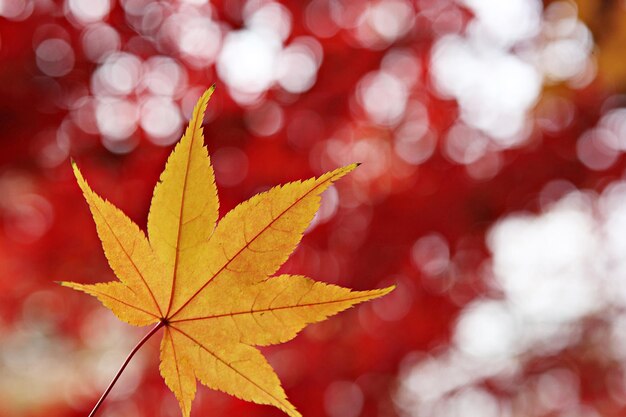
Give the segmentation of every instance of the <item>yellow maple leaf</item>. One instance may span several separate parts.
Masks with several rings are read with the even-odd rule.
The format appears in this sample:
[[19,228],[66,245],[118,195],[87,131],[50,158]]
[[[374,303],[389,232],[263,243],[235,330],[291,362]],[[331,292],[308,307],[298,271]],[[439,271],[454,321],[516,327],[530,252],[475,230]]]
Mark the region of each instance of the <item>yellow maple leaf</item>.
[[305,181],[292,182],[257,195],[239,205],[218,222],[218,200],[213,171],[203,137],[202,122],[208,101],[213,91],[211,87],[198,101],[188,128],[170,156],[154,192],[148,219],[148,236],[116,207],[93,192],[74,163],[74,172],[92,213],[106,257],[119,281],[89,285],[66,282],[61,284],[94,295],[121,320],[136,326],[157,325],[135,349],[160,328],[164,329],[161,350],[160,373],[179,401],[183,416],[188,417],[196,389],[196,379],[206,386],[256,403],[273,405],[293,417],[301,415],[288,400],[278,378],[257,347],[289,341],[307,324],[317,322],[361,302],[388,294],[394,287],[370,291],[356,291],[315,281],[303,276],[287,275],[273,276],[293,251],[319,208],[321,193],[333,183],[355,168],[353,164]]

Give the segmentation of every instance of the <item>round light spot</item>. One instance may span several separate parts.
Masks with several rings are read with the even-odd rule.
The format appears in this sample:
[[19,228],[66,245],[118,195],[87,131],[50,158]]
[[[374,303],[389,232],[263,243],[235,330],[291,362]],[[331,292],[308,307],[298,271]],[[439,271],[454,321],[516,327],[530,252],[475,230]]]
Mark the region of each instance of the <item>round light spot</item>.
[[137,137],[131,136],[123,139],[114,139],[107,137],[103,137],[102,142],[105,148],[111,152],[115,154],[127,154],[134,150],[137,146],[139,142]]
[[444,399],[439,410],[443,416],[462,416],[466,415],[486,417],[499,417],[505,415],[502,411],[498,399],[492,394],[484,389],[472,387],[468,387],[456,393],[449,398]]
[[416,241],[411,250],[411,259],[416,267],[424,274],[432,276],[438,275],[446,271],[450,263],[450,252],[448,244],[445,238],[441,234],[434,233],[425,236]]
[[619,108],[607,111],[600,121],[599,126],[608,130],[612,133],[617,142],[612,141],[614,140],[605,141],[606,145],[620,151],[626,151],[626,108]]
[[453,161],[459,164],[470,164],[476,162],[487,153],[490,143],[490,139],[480,132],[465,125],[461,124],[455,124],[449,131],[445,138],[444,147],[445,155]]
[[96,121],[101,134],[113,140],[119,140],[127,138],[133,134],[137,128],[138,112],[137,106],[132,102],[118,98],[106,97],[97,100],[96,107]]
[[96,119],[96,100],[89,96],[81,98],[74,103],[71,114],[72,120],[80,129],[89,134],[100,134]]
[[[434,44],[431,62],[431,73],[437,89],[443,96],[457,99],[461,110],[461,120],[470,126],[481,130],[493,137],[504,147],[518,145],[526,138],[524,129],[528,112],[539,96],[542,83],[541,75],[532,65],[513,54],[457,35],[449,35],[441,38]],[[515,79],[516,83],[511,83],[510,79]]]
[[269,2],[265,4],[253,11],[246,10],[255,5],[252,1],[247,3],[244,9],[244,16],[246,27],[258,32],[268,31],[279,37],[281,41],[285,41],[289,36],[291,32],[292,17],[290,11],[284,5],[274,2]]
[[284,121],[284,113],[281,106],[271,101],[265,101],[260,107],[251,109],[246,114],[245,119],[248,129],[254,134],[258,136],[270,136],[278,132],[283,127]]
[[364,399],[362,391],[355,383],[348,381],[335,381],[328,386],[324,395],[324,405],[326,412],[329,417],[356,417],[360,415],[363,407]]
[[357,98],[359,102],[366,111],[371,120],[377,124],[391,126],[397,124],[401,119],[406,108],[408,97],[406,86],[396,77],[384,71],[381,71],[367,74],[359,83],[357,90]]
[[213,62],[221,45],[221,33],[219,27],[209,18],[197,16],[199,17],[185,18],[184,22],[181,21],[180,24],[177,42],[185,60],[194,67],[203,67]]
[[140,31],[145,35],[154,35],[163,24],[163,21],[167,12],[165,6],[161,3],[151,3],[147,5],[141,17],[141,20],[139,26],[141,28]]
[[421,65],[417,58],[411,51],[403,49],[397,48],[386,53],[381,63],[381,69],[393,75],[403,82],[406,86],[411,87],[418,81],[421,73]]
[[177,140],[182,128],[182,118],[180,110],[176,104],[169,99],[164,97],[151,97],[143,103],[141,110],[141,119],[140,123],[142,128],[150,137],[151,141],[159,145],[169,145]]
[[517,337],[518,330],[514,319],[506,305],[498,301],[484,300],[478,301],[464,309],[456,327],[454,338],[459,349],[474,357],[493,360],[509,358],[514,355],[521,346]]
[[127,95],[133,92],[139,81],[141,73],[141,62],[138,57],[132,54],[123,52],[113,54],[108,56],[103,63],[95,72],[92,77],[92,89],[96,95],[108,94],[117,95]]
[[584,163],[589,168],[595,170],[604,170],[610,168],[616,161],[619,153],[615,150],[618,148],[618,140],[611,131],[601,128],[595,128],[583,134],[578,140],[576,145],[577,155],[580,161]]
[[[581,193],[572,193],[550,207],[549,211],[539,216],[524,214],[510,215],[496,224],[489,233],[487,242],[493,254],[493,270],[496,283],[509,301],[517,316],[526,322],[543,323],[542,327],[534,327],[526,332],[528,336],[543,340],[544,344],[567,343],[569,329],[561,325],[573,322],[597,310],[601,299],[598,290],[599,280],[589,279],[599,272],[599,264],[590,265],[591,260],[602,260],[607,251],[599,246],[599,234],[594,221],[588,197]],[[547,336],[557,331],[562,332],[557,338]],[[601,239],[606,240],[610,238],[610,233],[605,233]]]
[[75,62],[75,57],[74,52],[69,43],[62,39],[55,38],[42,41],[36,48],[36,60],[38,68],[46,75],[54,77],[60,77],[68,74],[73,69]]
[[538,33],[541,24],[542,2],[537,0],[508,0],[505,2],[497,0],[464,0],[464,3],[475,13],[480,29],[485,31],[495,40],[506,46],[510,45],[521,40],[529,38]]
[[294,93],[301,93],[310,89],[315,83],[317,76],[317,71],[319,66],[312,51],[306,45],[292,44],[281,52],[278,62],[277,77],[279,85],[287,91]]
[[313,0],[308,3],[305,12],[305,23],[308,29],[319,38],[330,38],[338,32],[339,28],[333,20],[329,18],[333,4],[328,0]]
[[120,49],[121,42],[119,33],[111,26],[105,23],[98,23],[89,26],[83,33],[81,38],[83,50],[86,57],[93,62],[101,62],[107,55]]
[[386,1],[369,2],[366,7],[358,8],[360,12],[354,34],[358,42],[364,47],[371,49],[384,49],[407,33],[413,25],[415,20],[415,11],[412,5],[404,0],[384,0]]
[[148,59],[144,64],[144,70],[143,83],[152,94],[170,96],[177,96],[187,87],[187,72],[178,62],[171,58],[163,56],[155,56]]
[[432,132],[428,131],[421,133],[421,126],[417,123],[410,123],[405,125],[401,132],[396,135],[394,143],[394,151],[401,159],[413,165],[418,165],[428,160],[433,154],[436,148],[437,142],[436,137]]
[[538,399],[547,410],[559,410],[568,409],[575,405],[579,402],[579,379],[577,375],[568,369],[552,369],[539,376],[537,384],[537,389]]
[[394,137],[394,151],[400,158],[409,163],[415,165],[421,164],[430,158],[434,152],[436,147],[437,141],[436,135],[431,132],[429,128],[429,118],[427,109],[421,102],[413,101],[407,106],[407,110],[405,116],[405,122],[397,128]]
[[281,47],[280,40],[275,37],[248,30],[231,31],[226,37],[223,48],[217,60],[217,70],[220,77],[230,88],[244,94],[260,94],[270,88],[274,80],[276,63]]
[[588,47],[582,42],[576,39],[560,39],[549,43],[543,50],[541,58],[543,70],[549,79],[556,81],[566,80],[582,73],[586,68],[590,52]]
[[122,6],[127,14],[134,16],[141,16],[145,12],[146,8],[153,0],[121,0]]
[[10,20],[17,21],[22,21],[28,18],[33,13],[35,4],[33,0],[0,0],[0,15]]
[[110,12],[111,6],[110,0],[67,0],[66,6],[74,17],[84,24],[103,20],[108,14]]
[[408,2],[400,0],[388,0],[378,2],[369,9],[369,21],[371,26],[381,38],[388,42],[392,42],[407,32],[412,25],[415,13],[413,8]]
[[12,199],[8,205],[5,221],[5,229],[8,236],[18,242],[23,243],[31,243],[36,241],[42,237],[49,229],[53,220],[53,209],[49,202],[44,198],[36,194],[22,194]]

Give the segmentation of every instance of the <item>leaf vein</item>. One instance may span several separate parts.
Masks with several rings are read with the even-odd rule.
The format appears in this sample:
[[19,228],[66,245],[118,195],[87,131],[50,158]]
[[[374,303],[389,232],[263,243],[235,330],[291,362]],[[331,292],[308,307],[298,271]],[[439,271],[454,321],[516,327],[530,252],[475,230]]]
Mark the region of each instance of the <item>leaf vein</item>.
[[279,404],[287,409],[291,409],[291,405],[285,403],[284,399],[279,398],[274,395],[249,377],[237,369],[233,367],[231,363],[223,359],[204,345],[190,335],[174,326],[169,326],[173,329],[179,332],[199,346],[218,361],[224,364],[224,365],[256,387],[265,394],[276,401]]
[[233,315],[239,315],[260,313],[275,310],[280,310],[302,308],[313,307],[317,306],[356,301],[368,299],[374,297],[373,295],[363,295],[355,297],[310,303],[290,305],[277,307],[272,307],[251,311],[250,310],[226,313],[218,314],[207,316],[196,317],[179,319],[180,320],[172,320],[171,323],[177,323],[189,321],[204,320],[217,319]]
[[[174,257],[174,262],[172,274],[172,284],[168,306],[166,316],[169,315],[174,297],[174,291],[176,284],[177,272],[180,252],[179,248],[180,244],[182,224],[182,220],[186,193],[187,193],[189,169],[191,164],[192,150],[194,142],[197,138],[196,133],[198,129],[198,124],[200,119],[199,114],[203,113],[199,107],[194,115],[193,129],[191,131],[191,137],[189,143],[187,158],[183,180],[183,189],[181,197],[180,208],[178,216],[178,223],[176,245],[176,249]],[[200,132],[199,136],[202,137],[202,133]]]
[[[94,207],[102,219],[120,247],[128,259],[133,268],[136,272],[147,289],[158,311],[162,316],[162,313],[158,304],[157,300],[147,282],[132,258],[127,251],[115,232],[115,230],[108,221],[98,206],[94,203]],[[92,194],[96,194],[92,192]],[[94,197],[98,198],[97,196]]]
[[97,294],[108,298],[127,306],[130,307],[147,314],[157,319],[159,318],[158,316],[148,311],[134,305],[121,300],[115,297],[100,291],[90,289],[89,288],[88,293],[92,292]]
[[[293,207],[299,203],[316,190],[330,182],[332,182],[335,176],[332,176],[317,184],[305,193],[299,197],[290,205],[285,209],[265,227],[255,235],[252,241],[257,239],[261,235],[279,219]],[[241,248],[238,252],[234,254],[232,258],[227,258],[227,262],[215,273],[209,278],[205,284],[204,284],[190,296],[188,300],[181,306],[169,317],[170,319],[176,316],[182,310],[208,285],[231,263],[233,259],[240,255],[249,245],[248,245]]]

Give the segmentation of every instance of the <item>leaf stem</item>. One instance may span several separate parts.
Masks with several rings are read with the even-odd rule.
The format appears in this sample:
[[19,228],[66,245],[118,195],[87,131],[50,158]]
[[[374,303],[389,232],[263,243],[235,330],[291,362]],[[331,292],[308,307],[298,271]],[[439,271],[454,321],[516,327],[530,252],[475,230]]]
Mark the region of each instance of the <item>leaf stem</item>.
[[121,375],[132,358],[147,340],[152,336],[162,327],[167,323],[162,320],[145,335],[137,344],[132,350],[129,354],[113,379],[96,404],[90,413],[88,417],[93,417],[104,401]]

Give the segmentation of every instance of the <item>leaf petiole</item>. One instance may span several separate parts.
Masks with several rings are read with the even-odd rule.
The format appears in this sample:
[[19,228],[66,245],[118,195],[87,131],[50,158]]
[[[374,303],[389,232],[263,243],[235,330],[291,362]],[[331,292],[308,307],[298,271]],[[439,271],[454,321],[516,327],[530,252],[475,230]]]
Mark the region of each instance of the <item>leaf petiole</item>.
[[166,321],[162,320],[145,335],[137,344],[132,350],[129,354],[113,379],[96,404],[90,413],[88,417],[93,417],[105,399],[108,395],[126,367],[132,358],[136,353],[148,339],[156,333],[161,327],[165,326]]

